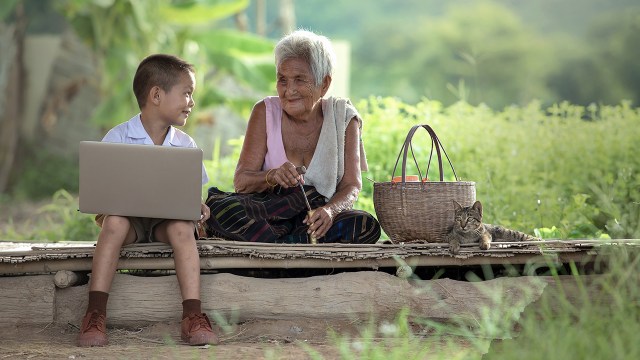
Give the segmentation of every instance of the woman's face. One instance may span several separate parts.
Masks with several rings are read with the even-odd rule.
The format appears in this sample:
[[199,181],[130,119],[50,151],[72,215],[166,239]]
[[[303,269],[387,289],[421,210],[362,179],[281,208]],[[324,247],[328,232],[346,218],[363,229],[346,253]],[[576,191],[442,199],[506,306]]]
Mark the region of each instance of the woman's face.
[[322,85],[316,86],[314,80],[309,64],[305,60],[297,58],[283,60],[277,70],[277,92],[282,104],[283,110],[289,115],[293,117],[304,117],[309,115],[314,105],[326,92],[326,88]]

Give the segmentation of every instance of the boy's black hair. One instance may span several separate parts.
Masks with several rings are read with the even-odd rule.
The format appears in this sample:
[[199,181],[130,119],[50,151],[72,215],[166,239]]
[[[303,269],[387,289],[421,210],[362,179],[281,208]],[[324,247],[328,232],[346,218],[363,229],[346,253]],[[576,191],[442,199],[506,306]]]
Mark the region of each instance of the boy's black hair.
[[133,82],[133,90],[136,97],[139,108],[142,109],[146,103],[147,98],[152,87],[158,86],[165,91],[169,91],[180,80],[180,74],[196,73],[193,65],[175,56],[166,54],[155,54],[147,57],[140,63],[136,71]]

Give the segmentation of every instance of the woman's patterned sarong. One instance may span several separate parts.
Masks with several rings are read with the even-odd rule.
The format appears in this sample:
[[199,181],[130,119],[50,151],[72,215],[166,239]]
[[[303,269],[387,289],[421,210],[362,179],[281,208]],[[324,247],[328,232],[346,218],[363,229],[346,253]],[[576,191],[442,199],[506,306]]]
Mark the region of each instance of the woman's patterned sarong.
[[[273,243],[309,243],[307,232],[308,226],[302,222],[307,214],[307,209],[302,191],[299,187],[285,188],[276,186],[272,192],[255,193],[249,194],[224,192],[215,187],[209,188],[206,204],[212,212],[206,223],[206,231],[208,236],[220,237],[228,240]],[[332,226],[324,237],[317,239],[318,243],[375,243],[381,235],[381,230],[378,221],[369,213],[359,210],[345,210],[334,217]],[[303,186],[312,209],[322,206],[326,203],[324,197],[316,191],[314,187]]]

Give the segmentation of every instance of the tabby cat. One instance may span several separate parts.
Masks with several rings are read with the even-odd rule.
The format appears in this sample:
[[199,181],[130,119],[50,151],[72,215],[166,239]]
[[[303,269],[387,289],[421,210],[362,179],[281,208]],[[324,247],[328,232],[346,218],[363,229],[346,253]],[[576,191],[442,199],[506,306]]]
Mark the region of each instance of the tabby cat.
[[482,205],[480,201],[476,201],[471,207],[464,207],[453,200],[455,208],[455,218],[453,227],[447,235],[446,240],[450,245],[450,250],[452,254],[457,254],[460,249],[460,244],[479,243],[480,249],[485,250],[489,249],[493,239],[498,239],[506,242],[517,241],[539,241],[540,239],[521,232],[505,228],[501,226],[496,226],[482,223]]

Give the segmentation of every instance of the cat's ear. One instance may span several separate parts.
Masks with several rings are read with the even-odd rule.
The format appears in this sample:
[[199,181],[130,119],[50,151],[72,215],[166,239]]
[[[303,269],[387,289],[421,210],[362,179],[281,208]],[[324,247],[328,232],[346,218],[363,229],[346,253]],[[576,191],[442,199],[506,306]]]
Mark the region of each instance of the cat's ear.
[[462,210],[463,207],[456,201],[454,200],[452,200],[454,204],[454,210],[457,211]]
[[481,216],[482,214],[482,205],[480,201],[478,200],[476,201],[475,201],[472,207],[474,210],[478,211]]

